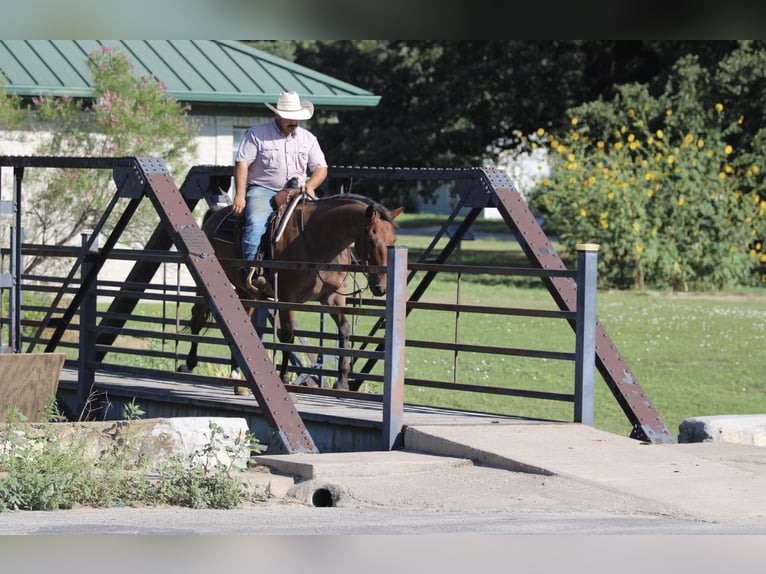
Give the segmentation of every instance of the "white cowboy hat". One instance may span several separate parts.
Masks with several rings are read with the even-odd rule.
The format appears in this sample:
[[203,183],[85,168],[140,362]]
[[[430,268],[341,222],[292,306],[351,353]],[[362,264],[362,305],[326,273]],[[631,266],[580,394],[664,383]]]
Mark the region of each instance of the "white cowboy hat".
[[297,92],[292,91],[281,93],[278,99],[276,107],[268,103],[264,103],[268,108],[284,119],[301,120],[305,120],[311,118],[314,111],[314,107],[312,103],[308,101],[301,102]]

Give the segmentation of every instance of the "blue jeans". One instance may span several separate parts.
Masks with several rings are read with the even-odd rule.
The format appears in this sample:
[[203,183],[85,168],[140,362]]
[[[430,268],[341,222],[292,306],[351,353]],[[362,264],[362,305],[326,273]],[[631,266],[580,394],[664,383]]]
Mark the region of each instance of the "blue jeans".
[[249,260],[255,260],[262,236],[266,231],[266,224],[272,211],[271,200],[277,192],[261,186],[252,186],[247,188],[246,197],[245,218],[242,230],[241,244],[242,252],[242,259]]

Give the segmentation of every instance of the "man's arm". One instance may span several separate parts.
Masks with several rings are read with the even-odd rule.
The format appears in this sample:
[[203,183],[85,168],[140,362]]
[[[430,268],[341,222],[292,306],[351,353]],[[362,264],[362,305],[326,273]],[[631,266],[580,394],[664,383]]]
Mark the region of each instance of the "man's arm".
[[235,182],[235,194],[232,211],[236,215],[242,214],[244,212],[246,201],[246,194],[248,171],[248,165],[243,162],[236,162],[234,178]]
[[327,167],[317,167],[312,173],[310,177],[304,185],[302,191],[306,192],[310,197],[315,197],[315,190],[323,183],[327,176],[328,172]]

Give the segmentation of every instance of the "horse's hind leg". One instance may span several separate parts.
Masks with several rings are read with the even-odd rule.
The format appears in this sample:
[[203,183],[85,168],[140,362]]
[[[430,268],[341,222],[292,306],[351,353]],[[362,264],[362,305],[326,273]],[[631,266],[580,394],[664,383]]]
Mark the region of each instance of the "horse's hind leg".
[[[206,302],[197,302],[192,306],[190,325],[190,330],[193,335],[198,335],[206,325],[209,310]],[[192,372],[198,363],[198,343],[196,339],[191,342],[189,351],[185,363],[179,366],[177,370],[180,372]]]
[[[230,363],[231,367],[230,378],[237,379],[243,379],[239,366],[233,353],[232,352]],[[246,311],[251,322],[259,322],[261,313],[256,313],[256,307],[248,306]],[[234,386],[234,394],[242,396],[249,396],[251,393],[251,389],[246,386]],[[257,325],[253,325],[257,330]]]

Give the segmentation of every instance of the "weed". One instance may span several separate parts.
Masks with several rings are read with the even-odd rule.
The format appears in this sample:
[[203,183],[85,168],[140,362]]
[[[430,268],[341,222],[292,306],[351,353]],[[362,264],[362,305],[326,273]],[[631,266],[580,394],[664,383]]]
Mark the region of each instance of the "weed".
[[[251,454],[260,450],[257,440],[249,433],[232,441],[220,426],[211,421],[209,442],[190,455],[170,457],[154,463],[145,456],[140,456],[132,440],[124,440],[114,448],[95,458],[88,453],[85,438],[62,440],[57,433],[56,422],[30,424],[20,412],[13,411],[0,429],[0,512],[11,510],[54,510],[85,506],[101,507],[145,504],[184,506],[195,508],[233,508],[241,505],[248,496],[244,483],[232,473],[236,455],[247,445]],[[130,425],[143,412],[133,400],[125,410],[130,417],[125,422],[126,437],[131,436]],[[59,415],[54,402],[47,407],[54,420]],[[259,492],[254,499],[263,499]]]

